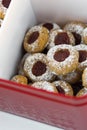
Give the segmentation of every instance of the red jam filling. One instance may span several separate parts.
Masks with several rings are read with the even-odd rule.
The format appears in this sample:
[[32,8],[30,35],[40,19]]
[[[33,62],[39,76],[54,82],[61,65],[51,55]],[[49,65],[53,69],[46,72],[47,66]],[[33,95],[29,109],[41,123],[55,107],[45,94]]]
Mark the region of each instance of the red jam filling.
[[59,62],[61,62],[65,60],[70,54],[71,53],[67,50],[69,49],[64,49],[56,51],[54,55],[54,59]]
[[44,25],[43,23],[43,27],[47,28],[50,32],[51,29],[53,29],[53,24],[51,23],[45,23]]
[[35,76],[40,76],[46,72],[46,64],[40,61],[38,61],[33,65],[32,72]]
[[76,46],[77,45],[81,43],[81,35],[76,33],[77,32],[72,32],[73,36],[74,34],[75,42]]
[[65,94],[65,93],[64,89],[60,86],[59,85],[57,86],[56,87],[59,93],[64,94]]
[[87,58],[87,51],[83,50],[80,50],[79,53],[79,62],[82,62],[86,60]]
[[56,36],[54,41],[55,45],[66,44],[70,44],[70,41],[68,36],[66,32],[61,32],[60,34],[59,32]]
[[39,37],[39,33],[40,32],[36,31],[32,33],[31,34],[28,39],[28,43],[31,44],[35,42],[38,38]]

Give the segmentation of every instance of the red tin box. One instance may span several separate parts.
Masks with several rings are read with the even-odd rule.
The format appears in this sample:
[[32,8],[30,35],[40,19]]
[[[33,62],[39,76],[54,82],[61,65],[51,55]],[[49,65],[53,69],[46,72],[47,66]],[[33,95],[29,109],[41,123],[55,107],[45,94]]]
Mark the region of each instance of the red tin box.
[[[79,98],[64,96],[60,94],[56,94],[48,92],[42,90],[38,90],[25,85],[22,85],[9,81],[9,79],[15,72],[17,65],[20,60],[22,52],[22,43],[26,30],[30,27],[34,25],[38,22],[45,21],[49,21],[53,20],[62,24],[63,24],[70,20],[82,20],[86,22],[87,19],[86,14],[86,10],[87,1],[85,0],[81,1],[81,0],[74,1],[70,0],[62,1],[64,0],[53,0],[55,1],[47,0],[49,1],[43,0],[36,0],[38,1],[32,0],[17,0],[19,1],[12,0],[9,7],[5,18],[2,26],[0,30],[0,110],[2,111],[11,113],[20,116],[38,121],[52,125],[58,127],[63,128],[66,130],[86,130],[87,128],[86,122],[87,120],[87,96],[86,96]],[[77,5],[79,6],[74,6]]]

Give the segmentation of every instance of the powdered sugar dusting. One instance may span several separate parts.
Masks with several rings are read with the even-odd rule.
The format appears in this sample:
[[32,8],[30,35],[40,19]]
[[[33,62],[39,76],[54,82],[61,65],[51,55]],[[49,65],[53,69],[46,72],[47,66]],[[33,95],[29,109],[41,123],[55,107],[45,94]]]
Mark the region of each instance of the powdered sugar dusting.
[[75,32],[81,35],[82,35],[82,33],[84,29],[84,27],[82,25],[74,23],[70,23],[68,24],[64,27],[64,31],[65,30],[72,32]]
[[55,92],[56,89],[55,88],[52,83],[50,83],[46,81],[39,81],[41,82],[36,82],[31,85],[36,88],[45,90],[51,92]]
[[[48,43],[48,49],[49,49],[55,46],[55,42],[53,41],[55,41],[55,37],[60,33],[66,33],[69,39],[70,43],[68,44],[75,45],[75,41],[74,37],[71,32],[62,30],[63,29],[53,29],[50,33]],[[65,44],[66,44],[66,43],[65,42]]]
[[[39,53],[34,53],[36,54],[32,54],[31,56],[28,56],[25,62],[24,66],[24,70],[31,79],[31,80],[36,81],[47,80],[45,81],[53,80],[51,79],[55,76],[54,75],[50,70],[47,64],[47,59],[45,54]],[[32,72],[33,65],[38,61],[40,61],[46,64],[46,72],[40,76],[35,76]],[[39,67],[38,68],[39,70]]]
[[80,44],[73,47],[77,50],[86,50],[87,52],[87,45],[83,44]]
[[50,32],[49,36],[48,45],[48,49],[49,49],[55,46],[55,42],[54,44],[55,37],[58,33],[59,32],[63,32],[63,30],[59,29],[54,29]]
[[[48,51],[47,55],[49,63],[49,65],[52,64],[50,65],[57,66],[58,69],[61,70],[63,70],[61,69],[67,66],[69,68],[71,68],[71,66],[74,62],[78,62],[78,59],[79,55],[76,49],[74,49],[74,47],[70,45],[62,44],[64,45],[58,45],[53,47]],[[70,54],[64,61],[60,62],[59,62],[54,59],[54,55],[56,51],[57,51],[63,49],[68,49],[70,53]]]
[[[25,38],[31,36],[29,35],[36,31],[38,31],[40,34],[42,30],[42,27],[40,26],[35,26],[30,29],[28,31]],[[33,52],[37,47],[38,49],[38,39],[37,39],[32,43],[34,44],[28,44],[28,45],[31,49]]]

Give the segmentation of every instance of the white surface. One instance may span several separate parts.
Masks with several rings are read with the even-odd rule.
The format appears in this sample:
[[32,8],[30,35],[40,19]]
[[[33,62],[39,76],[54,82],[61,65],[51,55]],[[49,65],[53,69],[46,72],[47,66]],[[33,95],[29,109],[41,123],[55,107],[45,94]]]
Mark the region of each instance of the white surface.
[[[28,27],[32,26],[36,23],[36,19],[33,12],[30,1],[28,0],[12,0],[12,1],[6,13],[6,15],[4,19],[3,23],[0,29],[0,62],[1,60],[0,65],[0,76],[1,78],[5,78],[10,79],[10,77],[14,74],[15,70],[16,69],[20,59],[20,57],[22,53],[22,44],[23,38],[27,29],[28,29]],[[28,15],[27,14],[26,16],[27,12],[31,12]]]
[[31,120],[20,117],[6,113],[2,112],[0,112],[0,130],[64,130],[56,127],[51,126],[41,123]]

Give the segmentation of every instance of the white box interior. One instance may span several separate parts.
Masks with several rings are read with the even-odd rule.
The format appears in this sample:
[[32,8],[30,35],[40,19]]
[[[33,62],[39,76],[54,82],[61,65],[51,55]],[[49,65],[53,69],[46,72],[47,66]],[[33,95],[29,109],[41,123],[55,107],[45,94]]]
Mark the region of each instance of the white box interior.
[[69,0],[12,0],[12,1],[10,5],[5,18],[2,26],[0,30],[0,78],[8,79],[14,74],[19,61],[21,57],[22,49],[22,44],[25,33],[28,28],[35,25],[36,23],[50,21],[55,22],[59,24],[64,24],[68,21],[75,20],[84,21],[86,24],[87,18],[87,1],[85,0],[75,0],[77,1]]

